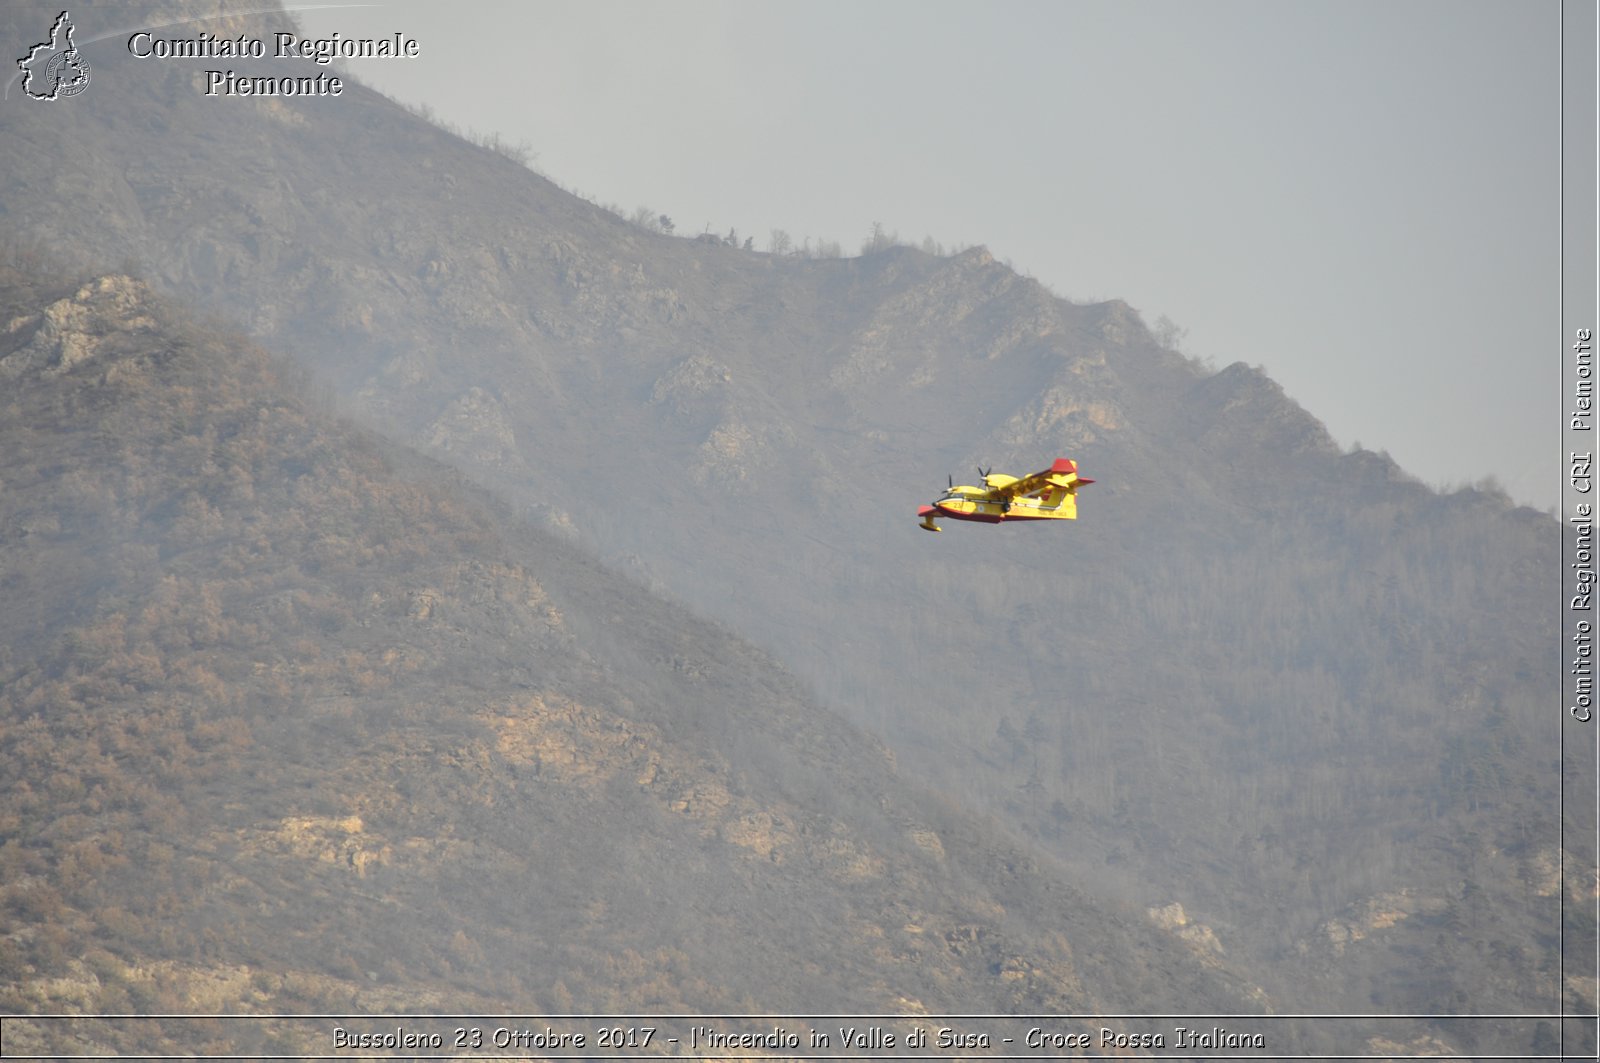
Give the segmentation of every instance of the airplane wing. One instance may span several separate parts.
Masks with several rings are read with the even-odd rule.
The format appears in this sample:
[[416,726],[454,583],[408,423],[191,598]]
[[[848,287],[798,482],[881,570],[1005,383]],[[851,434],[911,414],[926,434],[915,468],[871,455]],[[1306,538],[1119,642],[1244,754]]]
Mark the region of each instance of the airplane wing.
[[992,489],[993,496],[1000,501],[1008,502],[1016,498],[1031,495],[1050,488],[1066,488],[1070,491],[1095,481],[1077,476],[1077,465],[1072,459],[1058,458],[1050,469],[1035,473]]

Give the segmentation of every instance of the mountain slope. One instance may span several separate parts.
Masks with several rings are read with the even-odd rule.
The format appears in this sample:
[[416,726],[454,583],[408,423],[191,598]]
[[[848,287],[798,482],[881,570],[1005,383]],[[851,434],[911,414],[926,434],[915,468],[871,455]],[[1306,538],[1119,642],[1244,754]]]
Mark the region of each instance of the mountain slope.
[[[1489,492],[1432,493],[1376,453],[1340,453],[1316,420],[1261,373],[1239,364],[1211,374],[1157,344],[1126,304],[1071,305],[974,249],[944,260],[901,249],[841,262],[777,258],[642,232],[357,87],[339,101],[204,101],[179,63],[143,66],[109,53],[96,61],[96,87],[67,108],[6,108],[0,129],[33,150],[5,160],[7,221],[15,228],[107,261],[139,259],[163,289],[246,324],[255,337],[301,356],[385,432],[452,462],[524,513],[592,544],[603,557],[760,644],[835,707],[883,736],[930,786],[992,815],[1088,883],[1162,906],[1178,901],[1283,1000],[1307,1010],[1540,1010],[1593,1005],[1592,987],[1558,984],[1559,902],[1548,868],[1592,865],[1586,822],[1557,823],[1559,693],[1546,648],[1554,642],[1558,526]],[[1020,473],[1069,453],[1091,478],[1076,527],[915,530],[914,506],[977,462]],[[45,9],[18,5],[4,17],[30,27]]]
[[764,655],[604,571],[570,545],[523,527],[443,471],[316,409],[289,364],[171,310],[126,276],[52,283],[34,266],[0,276],[0,372],[8,384],[0,437],[0,585],[18,606],[0,614],[0,753],[5,1010],[308,1012],[459,1009],[556,1012],[1099,1011],[1112,997],[1230,1012],[1247,1006],[1237,978],[1178,949],[1138,914],[1091,902],[991,828],[902,781],[881,746],[819,709]]

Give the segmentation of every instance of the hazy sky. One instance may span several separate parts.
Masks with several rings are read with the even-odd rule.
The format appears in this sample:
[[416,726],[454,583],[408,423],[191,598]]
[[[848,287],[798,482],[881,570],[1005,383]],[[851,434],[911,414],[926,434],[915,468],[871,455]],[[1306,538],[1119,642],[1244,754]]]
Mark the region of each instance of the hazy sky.
[[1259,2],[1132,0],[1053,2],[774,2],[552,0],[501,5],[394,2],[310,11],[293,4],[310,35],[376,36],[401,31],[420,40],[421,58],[351,63],[363,81],[458,125],[529,145],[541,172],[599,202],[668,213],[682,233],[737,231],[765,250],[771,229],[839,242],[854,255],[875,221],[911,242],[978,243],[1070,300],[1123,297],[1153,325],[1164,314],[1189,331],[1182,349],[1216,362],[1260,364],[1344,443],[1384,450],[1433,485],[1497,478],[1520,503],[1554,507],[1562,477],[1558,179],[1560,7],[1551,2]]

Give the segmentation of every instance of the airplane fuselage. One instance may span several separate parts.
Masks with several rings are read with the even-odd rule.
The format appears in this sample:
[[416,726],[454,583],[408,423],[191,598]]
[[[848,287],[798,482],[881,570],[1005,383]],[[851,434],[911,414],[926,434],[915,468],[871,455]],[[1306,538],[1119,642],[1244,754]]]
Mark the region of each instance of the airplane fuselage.
[[1049,469],[1020,479],[1006,474],[993,474],[981,469],[985,486],[953,485],[930,505],[919,507],[918,514],[923,528],[932,531],[940,530],[934,520],[939,517],[986,523],[999,523],[1010,520],[1027,520],[1076,519],[1076,493],[1078,486],[1094,482],[1078,476],[1076,462],[1061,457]]
[[1074,503],[1045,506],[1040,498],[1016,498],[1008,504],[997,500],[960,494],[962,488],[958,487],[926,508],[936,511],[937,516],[960,520],[994,523],[1011,520],[1073,519],[1076,515]]

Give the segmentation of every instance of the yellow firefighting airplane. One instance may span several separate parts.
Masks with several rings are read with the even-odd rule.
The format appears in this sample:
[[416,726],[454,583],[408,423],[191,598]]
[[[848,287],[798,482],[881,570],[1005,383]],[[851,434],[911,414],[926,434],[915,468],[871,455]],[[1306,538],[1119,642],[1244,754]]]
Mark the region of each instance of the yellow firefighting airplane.
[[1076,519],[1075,492],[1080,487],[1096,481],[1078,476],[1076,462],[1059,457],[1049,469],[1020,478],[978,469],[985,486],[954,485],[951,477],[947,492],[931,504],[918,508],[922,528],[936,532],[941,530],[935,522],[938,517],[992,523],[1012,520]]

